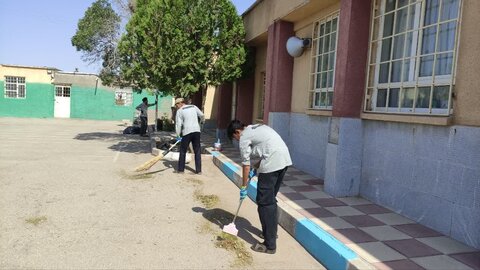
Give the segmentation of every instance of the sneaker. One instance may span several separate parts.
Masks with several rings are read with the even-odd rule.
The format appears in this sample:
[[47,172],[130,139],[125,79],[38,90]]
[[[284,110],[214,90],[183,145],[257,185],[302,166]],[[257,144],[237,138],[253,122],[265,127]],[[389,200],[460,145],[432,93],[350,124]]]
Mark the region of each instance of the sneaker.
[[179,171],[175,170],[174,173],[179,174],[183,174],[186,172],[182,171]]
[[262,243],[257,243],[256,245],[251,247],[251,249],[257,252],[270,254],[274,254],[276,253],[276,249],[269,249]]

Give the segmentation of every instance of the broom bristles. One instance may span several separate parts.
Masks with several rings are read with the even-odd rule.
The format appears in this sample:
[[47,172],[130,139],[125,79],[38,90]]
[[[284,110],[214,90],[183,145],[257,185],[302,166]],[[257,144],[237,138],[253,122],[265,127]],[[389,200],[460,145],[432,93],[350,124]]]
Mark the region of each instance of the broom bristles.
[[153,158],[143,164],[139,166],[134,170],[137,172],[147,170],[149,169],[160,160],[162,159],[164,155],[162,154],[160,154],[160,155]]

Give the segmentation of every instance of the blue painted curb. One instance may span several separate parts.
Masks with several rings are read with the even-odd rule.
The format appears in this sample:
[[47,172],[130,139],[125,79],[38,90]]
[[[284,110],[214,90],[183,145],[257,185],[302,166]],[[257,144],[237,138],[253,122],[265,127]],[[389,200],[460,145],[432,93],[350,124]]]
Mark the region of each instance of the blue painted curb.
[[359,256],[327,232],[310,220],[306,218],[303,219],[297,220],[295,231],[295,237],[301,245],[302,245],[319,261],[330,270],[342,270],[347,269],[349,260],[355,259]]

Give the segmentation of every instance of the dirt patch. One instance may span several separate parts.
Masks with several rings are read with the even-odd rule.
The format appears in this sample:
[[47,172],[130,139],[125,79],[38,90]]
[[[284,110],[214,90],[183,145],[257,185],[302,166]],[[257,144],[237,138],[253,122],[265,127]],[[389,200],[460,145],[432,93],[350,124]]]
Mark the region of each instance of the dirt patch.
[[42,223],[47,221],[47,217],[43,216],[39,216],[37,217],[32,217],[25,220],[26,222],[26,223],[35,225],[36,226],[37,226]]
[[120,175],[122,179],[134,180],[143,180],[152,179],[154,175],[153,173],[139,173],[135,174],[129,173],[124,170],[123,170],[119,172],[119,176]]
[[199,186],[203,185],[203,181],[200,180],[195,178],[189,177],[185,179],[187,180],[187,181],[195,186]]
[[219,197],[216,195],[206,195],[202,194],[200,190],[196,190],[194,193],[194,198],[198,201],[202,203],[207,209],[209,208],[213,208],[219,201]]
[[221,232],[217,237],[215,245],[216,247],[223,248],[235,254],[235,259],[233,263],[232,262],[232,267],[244,267],[252,265],[253,261],[252,255],[246,248],[244,242],[237,237],[223,232]]

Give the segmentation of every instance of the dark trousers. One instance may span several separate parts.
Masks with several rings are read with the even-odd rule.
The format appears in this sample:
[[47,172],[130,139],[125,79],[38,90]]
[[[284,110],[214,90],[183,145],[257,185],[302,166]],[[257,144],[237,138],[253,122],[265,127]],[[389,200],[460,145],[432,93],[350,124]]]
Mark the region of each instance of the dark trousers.
[[147,124],[148,122],[147,117],[142,117],[141,115],[140,120],[141,120],[140,135],[145,135],[147,130]]
[[185,164],[186,154],[190,142],[192,143],[194,152],[196,173],[198,173],[202,171],[201,164],[201,155],[200,136],[200,132],[195,132],[186,135],[182,137],[182,139],[180,147],[180,153],[179,157],[178,170],[179,172],[183,172],[185,168]]
[[278,226],[277,201],[276,197],[288,167],[282,168],[284,169],[269,173],[260,173],[258,177],[257,192],[256,198],[258,207],[258,211],[265,242],[264,243],[268,249],[276,249],[276,238]]

